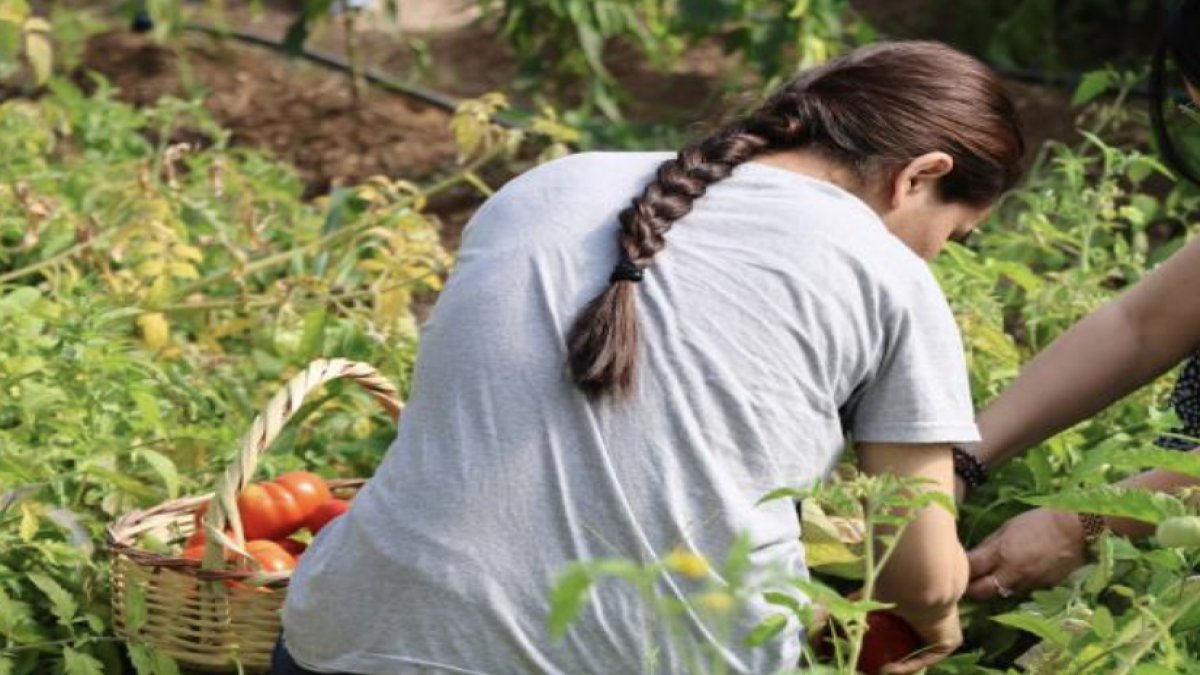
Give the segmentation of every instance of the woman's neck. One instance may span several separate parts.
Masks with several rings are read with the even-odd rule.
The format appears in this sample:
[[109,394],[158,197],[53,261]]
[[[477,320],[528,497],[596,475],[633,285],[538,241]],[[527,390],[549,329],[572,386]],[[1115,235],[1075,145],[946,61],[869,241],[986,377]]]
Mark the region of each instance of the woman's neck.
[[866,190],[862,179],[843,164],[832,159],[825,153],[815,149],[799,149],[766,153],[757,157],[753,161],[831,183],[855,195],[877,211],[877,199]]

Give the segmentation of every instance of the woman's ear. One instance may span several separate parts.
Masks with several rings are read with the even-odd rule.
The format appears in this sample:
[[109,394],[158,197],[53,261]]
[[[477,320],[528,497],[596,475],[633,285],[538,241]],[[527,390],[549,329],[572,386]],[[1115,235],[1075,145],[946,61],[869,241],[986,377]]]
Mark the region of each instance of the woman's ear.
[[892,184],[891,205],[892,209],[900,208],[911,199],[936,194],[937,181],[954,169],[954,159],[945,152],[936,151],[924,154],[911,161],[896,173]]

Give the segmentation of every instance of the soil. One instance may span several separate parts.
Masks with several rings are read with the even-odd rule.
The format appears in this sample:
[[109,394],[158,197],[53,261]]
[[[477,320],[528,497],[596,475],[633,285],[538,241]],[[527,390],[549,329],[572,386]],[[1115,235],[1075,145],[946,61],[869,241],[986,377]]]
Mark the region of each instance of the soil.
[[408,99],[367,88],[356,102],[347,79],[281,57],[273,52],[190,35],[170,48],[128,31],[116,31],[95,36],[87,45],[84,58],[85,67],[104,76],[120,89],[122,99],[144,106],[165,95],[183,97],[203,91],[205,105],[219,122],[232,132],[232,143],[266,150],[297,167],[310,195],[327,192],[331,186],[357,182],[374,175],[401,175],[417,179],[428,178],[453,161],[455,150],[447,125],[448,112]]
[[[356,103],[345,75],[286,58],[277,52],[193,33],[163,44],[123,29],[95,36],[87,43],[81,70],[97,71],[115,84],[126,101],[147,105],[163,95],[188,96],[200,92],[216,120],[231,131],[233,143],[267,150],[297,168],[311,196],[379,174],[426,180],[449,169],[455,153],[445,110],[371,88]],[[406,0],[401,26],[385,26],[377,16],[366,20],[360,39],[366,62],[402,81],[419,81],[421,85],[455,97],[470,97],[497,90],[513,93],[519,76],[515,56],[494,27],[475,17],[473,0]],[[607,61],[629,95],[628,116],[635,121],[666,120],[683,125],[705,126],[736,105],[726,85],[734,63],[714,44],[695,47],[671,72],[663,73],[646,66],[633,50],[615,46]],[[1072,138],[1075,125],[1066,91],[1014,82],[1010,88],[1022,112],[1033,148],[1045,138]],[[258,14],[234,7],[226,18],[233,25],[279,41],[295,13],[296,0],[267,0]],[[855,4],[871,19],[883,25],[903,25],[903,13],[915,14],[923,0],[862,0]],[[474,192],[449,192],[432,207],[451,222],[447,235],[452,244],[458,227],[480,201]],[[332,21],[309,39],[310,48],[340,54],[344,43],[340,24]],[[515,95],[516,104],[532,109],[536,102],[536,91]]]

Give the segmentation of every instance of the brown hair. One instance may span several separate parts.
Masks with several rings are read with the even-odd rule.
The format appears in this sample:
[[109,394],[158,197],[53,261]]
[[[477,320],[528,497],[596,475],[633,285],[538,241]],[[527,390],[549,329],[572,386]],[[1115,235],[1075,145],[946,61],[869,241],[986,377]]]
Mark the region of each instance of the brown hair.
[[944,151],[954,159],[953,170],[939,180],[939,192],[948,201],[987,206],[1019,180],[1024,146],[1015,110],[996,75],[982,63],[947,46],[930,42],[897,42],[869,45],[800,74],[749,115],[736,119],[659,166],[656,177],[620,216],[619,263],[607,289],[582,310],[568,334],[568,366],[575,383],[588,394],[628,393],[634,386],[638,348],[635,283],[665,245],[665,236],[675,222],[686,215],[709,186],[729,176],[737,166],[767,152],[816,147],[860,176],[893,171],[928,151]]

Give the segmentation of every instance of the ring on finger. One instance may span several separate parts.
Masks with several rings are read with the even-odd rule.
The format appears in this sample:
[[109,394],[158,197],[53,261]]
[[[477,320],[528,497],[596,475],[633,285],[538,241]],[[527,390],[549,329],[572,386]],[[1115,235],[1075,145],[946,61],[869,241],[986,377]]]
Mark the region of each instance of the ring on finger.
[[996,590],[997,594],[1000,598],[1005,599],[1012,597],[1016,592],[1012,589],[1003,585],[994,574],[988,576]]

